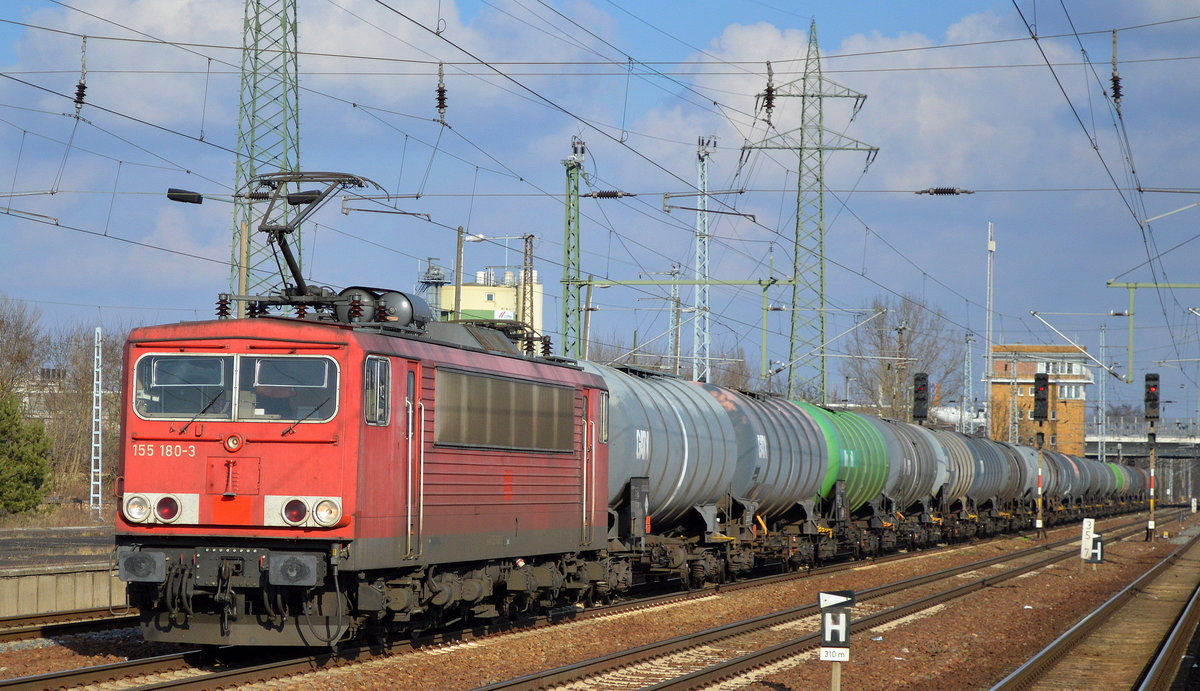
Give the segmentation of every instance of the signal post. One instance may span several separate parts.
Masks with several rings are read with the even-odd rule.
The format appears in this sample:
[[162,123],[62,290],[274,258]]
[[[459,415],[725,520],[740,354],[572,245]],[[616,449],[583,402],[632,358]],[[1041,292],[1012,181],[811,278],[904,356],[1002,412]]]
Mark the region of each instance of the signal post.
[[1159,375],[1155,373],[1146,373],[1145,378],[1144,409],[1144,416],[1149,425],[1148,434],[1149,464],[1149,515],[1146,540],[1153,542],[1155,538],[1156,528],[1155,513],[1156,491],[1156,442],[1155,423],[1160,417],[1160,402]]
[[1038,539],[1042,539],[1046,537],[1044,518],[1043,460],[1044,434],[1042,427],[1048,416],[1049,400],[1049,376],[1045,373],[1036,373],[1035,378],[1033,418],[1038,422],[1038,431],[1036,435],[1037,463],[1037,489],[1035,526]]

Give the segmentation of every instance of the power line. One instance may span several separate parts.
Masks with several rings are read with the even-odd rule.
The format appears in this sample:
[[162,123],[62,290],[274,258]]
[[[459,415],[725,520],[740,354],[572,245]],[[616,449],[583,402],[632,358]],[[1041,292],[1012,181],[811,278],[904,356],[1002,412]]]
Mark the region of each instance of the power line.
[[[155,38],[107,19],[61,2],[51,1],[60,6],[115,25],[147,38],[93,35],[8,19],[0,19],[0,23],[77,38],[87,37],[91,40],[169,46],[184,49],[201,49],[241,51],[241,45],[178,41]],[[822,60],[833,60],[868,57],[1017,43],[1028,41],[1028,36],[1003,39],[845,53],[822,54]],[[457,62],[316,51],[296,50],[291,52],[299,56],[432,66],[442,62],[448,67],[476,66],[477,62]],[[676,66],[685,67],[720,65],[735,67],[759,67],[762,61],[746,61],[728,60],[711,56],[714,60],[637,60],[638,64],[652,68]],[[1037,39],[1053,39],[1092,35],[1105,35],[1115,31],[1124,32],[1199,20],[1199,15],[1155,22],[1100,30],[1039,35]],[[599,66],[620,67],[622,63],[614,60],[586,61],[549,60],[545,61],[511,60],[507,61],[489,61],[494,66]],[[932,70],[1007,67],[1032,67],[1041,65],[1020,64],[1012,65],[911,68]],[[1123,61],[1133,63],[1196,59],[1196,55]],[[903,71],[907,68],[881,68],[869,70],[847,70],[875,72]],[[779,65],[803,60],[797,58],[772,61]],[[702,49],[683,43],[687,47],[699,53],[709,54]],[[778,74],[800,74],[801,70],[790,72],[783,70]],[[303,74],[344,74],[313,71]],[[623,8],[617,7],[639,21],[646,23]],[[744,74],[747,70],[740,70],[731,74]],[[616,76],[625,73],[615,72],[608,76]],[[1077,63],[1054,63],[1065,66]],[[205,58],[200,52],[188,51]],[[827,70],[835,74],[842,70]],[[681,71],[680,75],[695,74]],[[528,76],[541,76],[539,72]]]

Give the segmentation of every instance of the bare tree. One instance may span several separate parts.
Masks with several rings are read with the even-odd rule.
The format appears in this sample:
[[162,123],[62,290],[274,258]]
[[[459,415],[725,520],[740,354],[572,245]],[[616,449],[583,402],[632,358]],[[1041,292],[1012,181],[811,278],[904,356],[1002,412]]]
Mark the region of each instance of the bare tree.
[[672,366],[668,358],[657,352],[653,346],[629,345],[626,336],[615,331],[606,336],[590,339],[588,345],[587,360],[604,365],[627,365],[672,371]]
[[[73,326],[59,329],[48,337],[44,363],[55,375],[56,385],[46,397],[46,405],[50,413],[45,430],[53,443],[52,466],[55,493],[86,496],[91,463],[92,424],[95,339],[93,327]],[[122,348],[127,329],[106,327],[101,344],[104,376],[101,384],[102,392],[104,467],[111,470],[117,467]]]
[[748,390],[752,388],[758,388],[760,381],[756,373],[752,372],[746,361],[744,349],[738,348],[722,348],[712,354],[713,362],[711,366],[712,376],[712,383],[719,386],[741,390]]
[[961,392],[962,335],[949,329],[946,317],[941,311],[912,296],[892,297],[876,297],[871,306],[872,311],[886,310],[885,314],[847,336],[849,358],[842,367],[846,386],[852,393],[852,400],[878,415],[895,419],[907,420],[911,413],[913,375],[919,371],[929,375],[931,406],[957,400]]
[[25,303],[0,295],[0,381],[0,395],[7,393],[22,394],[36,378],[44,361],[46,340],[40,326],[40,310],[28,307]]

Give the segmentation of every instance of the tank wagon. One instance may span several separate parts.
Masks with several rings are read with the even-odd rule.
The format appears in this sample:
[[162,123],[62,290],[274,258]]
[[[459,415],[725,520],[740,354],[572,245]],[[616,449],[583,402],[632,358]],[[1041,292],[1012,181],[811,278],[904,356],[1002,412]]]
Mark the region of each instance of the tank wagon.
[[[1038,483],[1036,450],[641,370],[531,355],[500,331],[469,324],[435,322],[419,297],[359,286],[338,292],[306,286],[296,273],[296,285],[278,295],[253,298],[249,317],[135,328],[126,343],[116,537],[117,563],[147,639],[205,644],[317,646],[385,630],[410,633],[456,623],[485,623],[612,598],[640,582],[678,580],[686,587],[736,578],[761,565],[794,570],[837,558],[859,558],[1033,526]],[[1047,520],[1052,523],[1140,508],[1149,479],[1140,470],[1045,452],[1041,461]],[[278,202],[285,181],[319,182],[327,188],[306,198],[318,201],[361,180],[338,174],[281,174],[257,178]],[[286,224],[263,224],[290,263]],[[287,305],[290,316],[266,316],[267,308]]]

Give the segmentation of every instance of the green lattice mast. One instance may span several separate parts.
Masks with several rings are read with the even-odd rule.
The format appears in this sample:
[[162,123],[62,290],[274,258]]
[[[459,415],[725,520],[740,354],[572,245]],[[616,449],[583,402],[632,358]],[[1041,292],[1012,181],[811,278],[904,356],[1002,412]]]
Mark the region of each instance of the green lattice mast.
[[562,356],[579,359],[585,349],[584,341],[587,337],[582,328],[583,307],[580,294],[581,279],[580,250],[579,179],[585,155],[585,143],[573,136],[572,141],[572,155],[563,161],[566,171],[566,178],[563,277],[562,282],[563,296],[561,350]]
[[[299,169],[299,124],[296,0],[245,0],[239,124],[235,183],[237,192],[246,192],[245,185],[254,175]],[[279,290],[283,282],[268,237],[256,231],[265,207],[264,202],[238,197],[235,201],[232,253],[231,291],[238,294],[262,294]],[[291,242],[299,261],[301,243],[298,234]],[[238,302],[240,315],[244,305]]]

